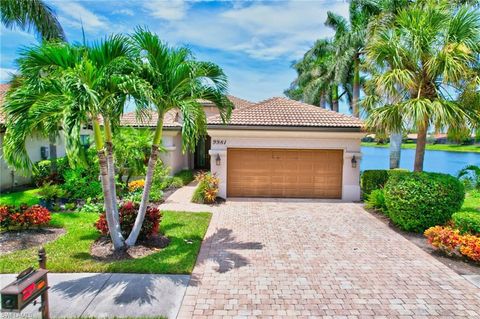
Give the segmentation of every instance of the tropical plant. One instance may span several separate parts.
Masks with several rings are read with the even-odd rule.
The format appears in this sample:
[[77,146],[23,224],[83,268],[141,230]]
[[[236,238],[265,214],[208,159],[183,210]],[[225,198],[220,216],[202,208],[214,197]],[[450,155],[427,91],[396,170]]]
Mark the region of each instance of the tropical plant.
[[132,177],[143,175],[149,158],[152,140],[152,135],[151,131],[147,129],[127,128],[122,128],[118,130],[113,138],[115,163],[117,173],[119,182],[123,182],[125,176],[125,184],[127,185]]
[[379,13],[379,7],[377,3],[373,1],[351,0],[349,6],[349,20],[339,15],[329,11],[327,15],[326,25],[330,27],[335,31],[334,40],[336,50],[334,55],[335,81],[339,83],[347,83],[352,87],[351,100],[351,109],[354,116],[359,118],[359,104],[361,84],[360,69],[361,58],[367,37],[367,26],[373,16]]
[[[127,96],[126,87],[141,87],[143,82],[139,81],[133,86],[138,77],[133,76],[135,67],[127,39],[123,36],[115,35],[92,45],[71,45],[64,43],[45,43],[25,49],[22,53],[18,63],[21,75],[17,84],[7,95],[4,108],[8,118],[4,145],[4,157],[10,165],[27,171],[31,166],[31,162],[26,151],[25,142],[28,135],[34,132],[49,132],[61,125],[66,137],[67,154],[70,161],[77,164],[81,159],[85,159],[80,141],[80,131],[83,125],[93,125],[95,148],[97,153],[108,221],[112,231],[110,233],[116,249],[124,246],[119,227],[114,180],[112,140],[112,126],[118,123]],[[100,125],[100,116],[104,125],[104,137]]]
[[41,0],[0,0],[0,11],[2,24],[9,28],[19,27],[20,29],[29,31],[32,27],[42,39],[49,40],[57,39],[64,40],[66,36],[51,7]]
[[372,71],[371,82],[377,96],[385,96],[389,102],[370,111],[367,126],[390,132],[400,132],[412,125],[418,132],[414,170],[422,172],[428,127],[432,125],[438,128],[446,127],[478,126],[480,112],[477,104],[467,105],[449,95],[453,87],[461,95],[479,79],[474,70],[479,51],[480,13],[467,5],[460,6],[444,1],[419,1],[400,9],[393,18],[377,28],[365,48],[367,64]]
[[293,66],[297,73],[297,77],[292,83],[290,88],[285,91],[286,95],[293,99],[300,100],[325,108],[328,102],[332,110],[339,112],[339,100],[347,91],[339,95],[339,83],[335,81],[335,69],[334,60],[335,48],[333,42],[328,39],[322,39],[315,42],[312,48],[307,51],[301,60],[297,61]]
[[196,188],[192,197],[192,202],[203,204],[211,204],[215,203],[219,189],[219,178],[209,172],[201,172],[196,175],[195,180],[199,182]]
[[0,206],[0,227],[8,228],[10,227],[31,228],[35,226],[38,227],[44,226],[50,222],[51,216],[49,210],[45,208],[38,205],[29,206],[27,205],[22,205],[18,208],[11,206]]
[[151,152],[147,168],[144,188],[138,214],[132,231],[125,242],[129,246],[134,245],[140,232],[148,204],[153,175],[158,156],[163,130],[163,117],[169,110],[177,109],[181,112],[183,120],[182,127],[182,143],[183,151],[194,148],[200,137],[204,136],[206,132],[206,116],[199,99],[209,100],[217,106],[224,121],[228,118],[233,107],[226,95],[227,85],[227,79],[221,68],[211,62],[203,62],[195,60],[191,52],[186,48],[171,48],[161,41],[157,35],[145,29],[137,29],[132,38],[132,42],[136,55],[138,63],[141,67],[141,76],[150,84],[149,101],[142,96],[133,95],[141,112],[147,110],[152,104],[157,114],[157,123],[152,144]]
[[475,189],[480,190],[480,166],[473,165],[469,165],[464,168],[460,170],[457,176],[464,184],[467,190],[468,189]]

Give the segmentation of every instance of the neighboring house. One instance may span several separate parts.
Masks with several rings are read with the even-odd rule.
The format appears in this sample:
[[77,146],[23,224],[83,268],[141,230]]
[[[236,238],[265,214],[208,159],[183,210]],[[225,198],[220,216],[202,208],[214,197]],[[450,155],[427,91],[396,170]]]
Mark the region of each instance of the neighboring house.
[[[208,119],[208,137],[199,144],[193,153],[182,153],[181,126],[181,117],[178,111],[170,111],[165,115],[163,144],[168,151],[161,158],[174,172],[184,168],[209,169],[220,178],[219,197],[278,197],[339,199],[355,201],[360,199],[359,173],[360,151],[360,140],[366,134],[362,131],[363,123],[356,118],[285,98],[275,97],[256,104],[230,96],[235,108],[229,123],[223,124],[219,115],[211,103],[204,101]],[[156,114],[152,112],[148,121],[138,122],[134,113],[124,114],[121,124],[139,127],[154,127],[156,122]]]
[[[3,143],[5,132],[5,118],[2,112],[2,107],[3,99],[9,87],[9,84],[0,84],[0,151],[0,191],[9,190],[13,188],[32,183],[31,174],[24,174],[13,169],[7,165],[3,158]],[[50,143],[48,138],[40,135],[31,135],[26,142],[26,148],[32,162],[36,162],[42,160],[50,158]],[[55,142],[56,147],[57,157],[65,157],[65,141],[62,134],[59,134]],[[82,130],[82,138],[85,139],[91,134],[91,130]]]

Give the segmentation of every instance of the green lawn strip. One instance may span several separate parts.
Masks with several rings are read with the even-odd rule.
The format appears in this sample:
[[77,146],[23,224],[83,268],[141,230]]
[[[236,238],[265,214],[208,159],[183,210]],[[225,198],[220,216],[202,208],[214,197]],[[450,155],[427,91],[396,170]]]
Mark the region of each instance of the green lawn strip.
[[21,192],[4,193],[0,194],[0,205],[9,205],[18,206],[21,204],[25,203],[28,205],[34,205],[39,203],[39,196],[37,195],[38,189],[29,189],[31,190],[19,191]]
[[[456,152],[475,152],[480,153],[480,145],[466,145],[444,144],[427,144],[426,147],[427,150],[449,151]],[[389,144],[378,144],[375,142],[362,142],[360,146],[375,147],[381,147],[385,148],[389,147]],[[417,144],[412,143],[402,143],[402,149],[415,149]]]
[[[99,215],[86,213],[52,213],[52,225],[56,227],[64,227],[68,232],[56,240],[45,245],[48,259],[47,268],[53,272],[107,272],[142,273],[190,274],[193,269],[202,240],[205,234],[211,217],[211,213],[196,213],[164,211],[160,229],[171,241],[170,245],[156,253],[143,258],[107,263],[94,260],[90,255],[89,250],[92,242],[100,236],[93,224],[97,219]],[[0,257],[0,273],[16,273],[30,266],[36,266],[36,258],[37,248],[32,248],[11,253]],[[191,244],[185,240],[192,240]]]

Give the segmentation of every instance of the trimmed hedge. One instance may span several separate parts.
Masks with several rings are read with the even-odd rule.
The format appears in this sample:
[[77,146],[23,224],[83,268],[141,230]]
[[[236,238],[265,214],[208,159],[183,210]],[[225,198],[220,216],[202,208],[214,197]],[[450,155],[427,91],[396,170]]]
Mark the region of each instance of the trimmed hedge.
[[368,198],[371,192],[374,190],[383,188],[386,183],[387,183],[389,174],[388,175],[388,170],[365,170],[361,177],[361,187],[363,194],[363,198]]
[[459,210],[463,203],[465,195],[464,187],[460,181],[454,177],[447,174],[420,172],[412,172],[414,173],[391,174],[384,188],[385,202],[388,211],[388,215],[394,223],[404,230],[408,231],[421,232],[430,227],[437,225],[443,225],[451,219],[452,214]]
[[383,189],[388,180],[391,175],[396,174],[408,173],[410,171],[403,169],[393,169],[391,170],[366,170],[362,173],[361,180],[361,187],[363,195],[363,198],[367,199],[373,190],[379,189]]
[[480,234],[480,213],[472,212],[457,212],[452,215],[452,220],[455,226],[459,229],[461,233],[465,233]]

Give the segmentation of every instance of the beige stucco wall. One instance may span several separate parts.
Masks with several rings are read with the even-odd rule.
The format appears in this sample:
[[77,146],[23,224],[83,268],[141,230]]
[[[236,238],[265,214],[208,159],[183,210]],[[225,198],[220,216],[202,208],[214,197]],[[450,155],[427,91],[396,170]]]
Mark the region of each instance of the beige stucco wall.
[[171,175],[183,169],[187,169],[189,166],[189,157],[188,153],[183,154],[182,149],[182,144],[181,131],[163,131],[162,143],[167,152],[160,153],[160,158],[165,165],[171,168]]
[[[343,150],[344,154],[342,197],[343,201],[356,201],[360,200],[360,188],[359,184],[360,168],[360,140],[364,133],[346,132],[320,132],[298,131],[272,131],[238,130],[209,130],[208,133],[212,139],[212,143],[210,152],[211,156],[211,171],[220,178],[219,193],[220,197],[226,198],[227,192],[227,148],[279,148],[302,149],[338,149]],[[351,159],[354,155],[357,159],[357,167],[352,169]],[[217,166],[216,161],[217,153],[221,159],[221,165]]]

